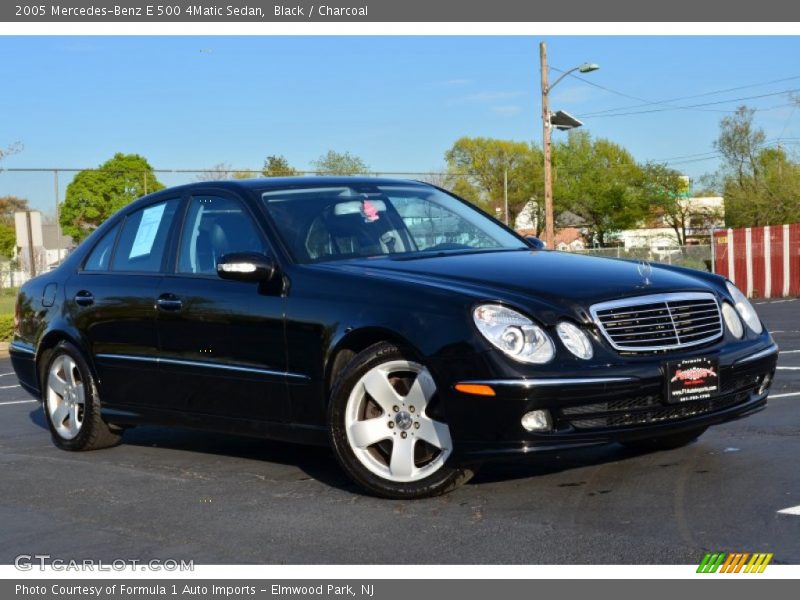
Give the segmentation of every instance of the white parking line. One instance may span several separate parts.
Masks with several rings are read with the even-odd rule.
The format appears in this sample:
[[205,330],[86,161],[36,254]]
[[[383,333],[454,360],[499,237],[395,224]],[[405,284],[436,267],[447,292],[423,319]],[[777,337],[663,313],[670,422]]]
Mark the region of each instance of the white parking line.
[[4,373],[0,374],[0,377],[11,375],[13,375],[16,373],[12,372],[6,372],[8,373]]
[[28,400],[18,400],[14,401],[0,402],[0,406],[9,405],[21,404],[28,403],[39,402],[39,400],[34,399],[30,399]]
[[792,507],[791,507],[777,511],[780,514],[785,514],[796,515],[800,516],[800,505]]
[[793,367],[783,366],[779,366],[775,368],[778,370],[800,370],[800,367]]
[[780,351],[780,354],[787,354],[800,353],[800,350],[784,350]]
[[791,397],[800,396],[800,392],[790,392],[792,393],[776,394],[770,394],[769,397],[770,399],[779,398]]
[[0,389],[9,389],[21,387],[20,386],[19,384],[16,385],[0,386]]

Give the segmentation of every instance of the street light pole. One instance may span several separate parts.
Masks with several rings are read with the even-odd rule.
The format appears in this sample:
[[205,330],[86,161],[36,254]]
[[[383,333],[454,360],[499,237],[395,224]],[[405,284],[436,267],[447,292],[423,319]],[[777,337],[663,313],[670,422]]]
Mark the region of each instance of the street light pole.
[[547,51],[545,42],[540,42],[540,58],[541,80],[543,138],[544,172],[545,231],[544,240],[548,249],[554,249],[554,226],[552,182],[551,135],[552,131],[550,120]]
[[[545,230],[544,239],[547,249],[554,249],[555,243],[552,178],[552,152],[551,141],[553,121],[549,105],[549,92],[566,77],[576,71],[587,73],[597,70],[599,66],[593,63],[585,63],[564,72],[550,86],[548,78],[549,71],[548,67],[546,42],[540,42],[540,59],[543,137],[544,173]],[[566,123],[557,124],[560,129],[579,127],[581,122],[568,115],[564,115],[570,120]]]

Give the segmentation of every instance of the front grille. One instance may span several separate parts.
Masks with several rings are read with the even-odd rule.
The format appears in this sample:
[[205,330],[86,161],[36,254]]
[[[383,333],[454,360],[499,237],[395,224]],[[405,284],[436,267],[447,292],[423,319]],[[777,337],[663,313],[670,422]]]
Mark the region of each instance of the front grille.
[[[604,403],[562,409],[562,413],[573,427],[580,430],[612,428],[661,423],[681,419],[725,409],[747,401],[755,388],[751,387],[746,389],[707,400],[699,401],[678,405],[665,406],[659,403],[643,409],[627,411],[618,409],[614,412],[610,405],[604,407]],[[575,409],[590,407],[594,410],[579,415]]]
[[644,296],[596,304],[591,307],[592,316],[606,338],[616,350],[634,352],[648,352],[673,349],[704,344],[722,336],[722,322],[718,302],[711,293],[676,293]]

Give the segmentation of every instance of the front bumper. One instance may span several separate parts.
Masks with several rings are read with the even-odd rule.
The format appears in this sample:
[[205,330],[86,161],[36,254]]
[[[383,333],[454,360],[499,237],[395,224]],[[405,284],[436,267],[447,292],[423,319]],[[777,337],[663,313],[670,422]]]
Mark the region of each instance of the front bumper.
[[[727,352],[719,350],[710,354],[720,360],[720,393],[708,399],[674,404],[666,403],[665,357],[654,356],[649,360],[639,360],[634,367],[624,370],[609,369],[605,374],[594,372],[590,378],[573,373],[565,377],[469,380],[469,384],[488,384],[497,394],[492,397],[458,393],[454,386],[449,390],[446,402],[447,418],[453,436],[455,453],[463,460],[482,460],[661,436],[704,427],[747,416],[764,408],[777,362],[778,348],[770,339],[769,343],[752,346],[746,351]],[[548,410],[553,427],[548,432],[529,432],[521,426],[522,415],[533,410]]]

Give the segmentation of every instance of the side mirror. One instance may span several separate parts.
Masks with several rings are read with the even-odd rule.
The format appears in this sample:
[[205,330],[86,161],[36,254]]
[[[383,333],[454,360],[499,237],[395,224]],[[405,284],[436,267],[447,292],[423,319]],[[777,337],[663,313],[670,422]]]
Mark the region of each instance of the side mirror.
[[229,253],[222,256],[217,265],[217,273],[220,278],[225,279],[243,281],[263,281],[271,279],[274,275],[276,271],[276,265],[274,259],[263,254],[257,253],[244,252],[240,253]]
[[527,235],[524,239],[532,249],[539,250],[546,250],[546,245],[544,241],[537,237],[532,235]]

